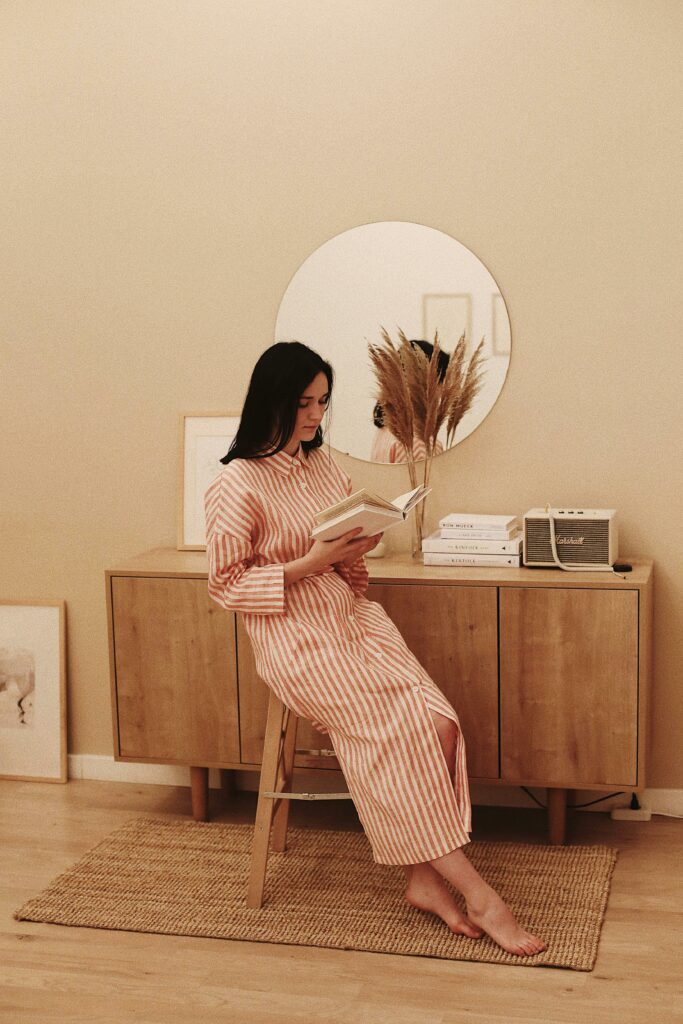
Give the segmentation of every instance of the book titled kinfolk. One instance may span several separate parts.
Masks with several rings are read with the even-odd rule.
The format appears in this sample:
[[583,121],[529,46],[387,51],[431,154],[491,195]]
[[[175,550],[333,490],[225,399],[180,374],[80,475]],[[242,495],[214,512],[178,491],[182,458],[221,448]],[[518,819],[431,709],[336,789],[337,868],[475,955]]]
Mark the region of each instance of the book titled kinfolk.
[[311,532],[312,538],[323,541],[332,540],[359,526],[364,529],[352,539],[358,539],[379,533],[406,520],[411,510],[425,498],[431,489],[420,485],[414,489],[390,501],[364,489],[355,492],[343,500],[316,513],[314,517],[317,524]]
[[521,555],[487,554],[470,554],[439,552],[423,552],[423,561],[425,565],[465,566],[478,567],[508,567],[519,568],[521,564]]
[[480,554],[489,555],[493,554],[520,555],[522,548],[522,533],[519,532],[509,539],[477,539],[468,534],[464,537],[450,538],[444,538],[441,531],[437,530],[422,540],[422,551],[432,553],[454,553],[475,555]]
[[499,540],[497,541],[511,540],[519,531],[515,528],[511,528],[507,530],[494,529],[492,530],[479,529],[465,530],[457,528],[440,528],[440,535],[442,539],[461,539],[466,538],[472,540]]

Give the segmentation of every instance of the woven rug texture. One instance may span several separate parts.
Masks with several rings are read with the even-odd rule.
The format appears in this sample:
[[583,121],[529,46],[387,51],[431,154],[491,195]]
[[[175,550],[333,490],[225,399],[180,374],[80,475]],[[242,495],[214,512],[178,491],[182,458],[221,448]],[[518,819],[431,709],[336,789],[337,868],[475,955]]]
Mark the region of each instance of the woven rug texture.
[[[486,935],[479,940],[453,934],[440,918],[412,907],[404,900],[405,878],[402,867],[375,864],[365,833],[289,827],[286,852],[269,852],[263,907],[252,910],[245,905],[254,826],[169,819],[135,818],[109,835],[13,915],[19,920],[119,930],[291,944],[526,966],[554,966],[589,972],[594,968],[617,850],[606,846],[554,846],[474,840],[462,849],[485,880],[501,895],[523,927],[544,939],[549,949],[533,956],[510,955]],[[462,912],[466,907],[460,893],[449,885]]]

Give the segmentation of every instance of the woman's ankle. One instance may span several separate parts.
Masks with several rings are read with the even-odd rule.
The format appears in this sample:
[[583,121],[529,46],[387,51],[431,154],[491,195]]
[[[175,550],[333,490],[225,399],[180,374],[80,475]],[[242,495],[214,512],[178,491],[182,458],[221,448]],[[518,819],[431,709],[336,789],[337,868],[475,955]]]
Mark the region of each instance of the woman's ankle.
[[498,898],[496,892],[479,874],[474,867],[463,855],[459,856],[460,851],[454,851],[454,854],[448,855],[448,865],[441,863],[446,858],[439,858],[435,861],[430,862],[435,871],[444,878],[461,893],[468,906],[481,911],[490,905],[492,899]]
[[454,880],[445,876],[440,876],[447,881],[459,892],[469,908],[481,912],[490,905],[492,899],[496,899],[496,893],[482,878],[476,881],[468,880],[464,882]]
[[502,901],[500,897],[490,885],[482,880],[481,884],[476,884],[463,893],[469,912],[476,914],[484,912],[487,908],[491,906],[492,901]]

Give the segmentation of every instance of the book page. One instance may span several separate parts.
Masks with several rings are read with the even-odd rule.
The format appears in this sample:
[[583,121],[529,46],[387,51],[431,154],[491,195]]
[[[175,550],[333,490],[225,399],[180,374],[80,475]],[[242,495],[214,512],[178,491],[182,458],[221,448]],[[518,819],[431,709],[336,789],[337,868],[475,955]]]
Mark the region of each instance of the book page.
[[391,509],[395,506],[390,502],[372,493],[365,489],[361,489],[335,504],[315,514],[316,523],[321,523],[338,516],[349,510],[357,507],[364,503],[368,505],[372,505],[381,508]]
[[425,489],[423,485],[419,485],[418,487],[395,498],[393,502],[394,507],[405,512],[409,511],[422,500],[432,490],[429,488]]
[[369,536],[387,529],[404,521],[404,515],[396,509],[392,511],[375,509],[367,507],[350,511],[339,521],[332,521],[319,524],[315,527],[311,534],[314,539],[325,540],[334,539],[359,526],[362,527],[362,533],[353,539]]

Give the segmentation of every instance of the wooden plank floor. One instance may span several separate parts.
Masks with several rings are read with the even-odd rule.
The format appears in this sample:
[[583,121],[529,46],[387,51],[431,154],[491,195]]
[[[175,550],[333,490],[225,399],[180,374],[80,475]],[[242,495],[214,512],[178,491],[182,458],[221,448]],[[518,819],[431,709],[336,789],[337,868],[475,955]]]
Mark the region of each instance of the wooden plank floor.
[[[114,829],[136,815],[189,816],[189,789],[74,780],[63,786],[37,783],[0,782],[1,923],[0,934],[0,1021],[4,1024],[81,1024],[163,1024],[233,1022],[240,1024],[462,1024],[529,1023],[634,1024],[683,1021],[681,966],[683,962],[683,821],[657,816],[648,823],[612,822],[606,813],[575,812],[568,826],[572,842],[613,844],[620,850],[595,969],[591,972],[485,964],[352,951],[75,928],[14,921],[12,912]],[[473,838],[544,842],[543,811],[475,806]],[[300,827],[361,828],[350,801],[313,802],[294,801],[289,822]],[[242,791],[231,797],[211,791],[213,820],[253,822],[256,794]]]

